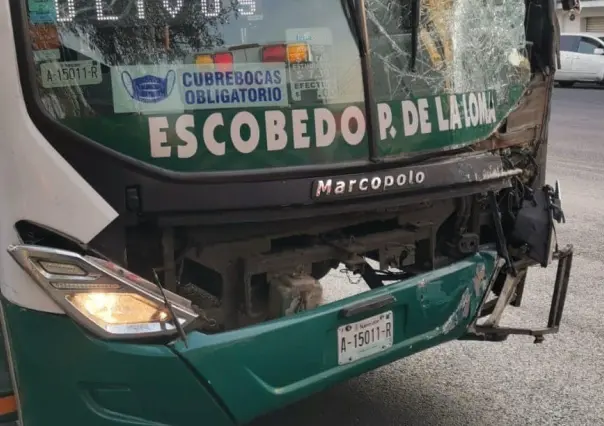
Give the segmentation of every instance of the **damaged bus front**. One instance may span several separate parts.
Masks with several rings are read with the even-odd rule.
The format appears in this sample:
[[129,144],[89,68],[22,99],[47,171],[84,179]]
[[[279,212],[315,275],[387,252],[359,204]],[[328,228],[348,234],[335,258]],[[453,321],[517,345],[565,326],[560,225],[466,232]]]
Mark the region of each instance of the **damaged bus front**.
[[[4,373],[0,391],[0,415],[30,425],[208,424],[213,426],[243,424],[336,383],[423,350],[457,339],[501,341],[511,334],[532,335],[537,343],[559,328],[571,267],[572,247],[557,243],[553,225],[564,221],[559,183],[547,185],[545,179],[550,100],[556,63],[558,32],[553,2],[542,0],[125,0],[11,0],[0,4],[0,48],[7,62],[0,68],[3,140],[0,161],[0,278]],[[549,318],[531,329],[508,328],[499,323],[504,310],[521,304],[524,289],[531,290],[528,268],[557,266]],[[335,299],[324,277],[335,268],[360,277],[366,290]]]

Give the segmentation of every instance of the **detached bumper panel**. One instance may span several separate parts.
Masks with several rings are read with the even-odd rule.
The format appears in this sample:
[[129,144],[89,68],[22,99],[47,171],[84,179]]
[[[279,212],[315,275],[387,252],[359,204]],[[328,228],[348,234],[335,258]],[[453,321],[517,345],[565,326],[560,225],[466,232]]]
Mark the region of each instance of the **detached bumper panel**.
[[[207,335],[196,332],[190,334],[187,348],[181,341],[173,347],[193,369],[211,385],[224,404],[238,421],[247,422],[263,414],[293,402],[334,384],[435,345],[461,337],[474,318],[495,265],[496,252],[482,252],[476,255],[447,267],[329,304],[305,313],[236,331],[213,335]],[[341,352],[342,337],[347,332],[341,328],[376,316],[379,322],[380,314],[392,315],[392,341],[384,343],[384,351],[371,347],[368,355],[350,363],[342,359]],[[385,331],[389,318],[383,318],[381,333]],[[373,330],[375,340],[379,327]],[[353,336],[346,339],[349,346]]]

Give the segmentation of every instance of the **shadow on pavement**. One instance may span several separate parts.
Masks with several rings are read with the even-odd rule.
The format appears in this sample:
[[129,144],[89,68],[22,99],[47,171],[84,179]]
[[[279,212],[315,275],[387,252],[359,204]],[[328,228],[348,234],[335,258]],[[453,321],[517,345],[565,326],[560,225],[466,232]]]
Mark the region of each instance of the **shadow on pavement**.
[[[390,387],[376,374],[370,372],[364,375],[314,395],[306,399],[253,421],[247,426],[345,426],[361,425],[392,426],[427,424],[426,413],[440,412],[442,417],[452,419],[447,425],[460,424],[459,419],[468,418],[459,405],[454,403],[447,396],[428,386],[418,386],[418,382],[410,383],[404,394],[396,393],[396,387]],[[440,426],[433,422],[428,422],[433,426]],[[446,415],[442,415],[443,410],[447,411]]]

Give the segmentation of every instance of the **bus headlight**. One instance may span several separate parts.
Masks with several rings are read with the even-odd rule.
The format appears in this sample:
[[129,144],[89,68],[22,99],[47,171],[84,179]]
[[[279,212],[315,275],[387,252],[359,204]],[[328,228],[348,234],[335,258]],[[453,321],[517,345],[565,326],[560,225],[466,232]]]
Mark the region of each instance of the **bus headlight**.
[[27,245],[9,246],[8,251],[19,264],[49,295],[58,304],[78,323],[100,337],[108,339],[127,339],[177,334],[178,330],[175,325],[177,320],[183,326],[192,321],[197,315],[192,309],[190,301],[164,289],[164,293],[170,304],[175,317],[173,319],[158,286],[110,262],[91,256],[84,256],[74,252],[39,246]]
[[169,315],[166,309],[135,294],[127,293],[108,293],[91,292],[87,293],[73,293],[66,296],[66,300],[72,304],[77,310],[101,327],[110,332],[116,332],[125,331],[134,324],[142,325],[157,324],[165,323],[169,319]]

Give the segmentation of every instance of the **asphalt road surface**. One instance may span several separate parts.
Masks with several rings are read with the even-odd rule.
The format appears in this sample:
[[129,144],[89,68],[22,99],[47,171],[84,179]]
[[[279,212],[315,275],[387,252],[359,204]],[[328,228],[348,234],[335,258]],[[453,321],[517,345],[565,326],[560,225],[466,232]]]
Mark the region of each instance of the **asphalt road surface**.
[[[417,354],[344,383],[255,422],[253,426],[300,426],[481,425],[604,425],[604,125],[604,90],[589,88],[555,89],[552,113],[547,180],[551,183],[560,178],[567,224],[558,228],[561,243],[573,242],[576,251],[561,333],[549,337],[539,346],[528,337],[510,337],[505,343],[453,342]],[[530,271],[522,308],[508,308],[507,324],[544,324],[547,318],[555,269],[534,269]],[[340,275],[333,274],[325,287],[336,293],[350,292],[351,285]]]

